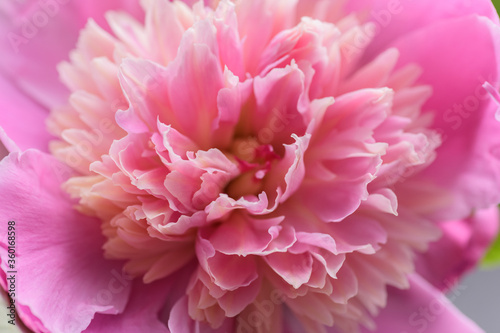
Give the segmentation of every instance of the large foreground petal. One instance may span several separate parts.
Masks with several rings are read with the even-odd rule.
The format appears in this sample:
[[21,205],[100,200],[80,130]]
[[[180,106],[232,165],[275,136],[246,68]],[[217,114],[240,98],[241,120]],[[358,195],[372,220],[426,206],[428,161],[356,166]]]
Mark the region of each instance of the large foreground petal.
[[[35,318],[39,318],[46,329],[54,333],[80,332],[87,327],[96,313],[118,313],[124,310],[131,287],[127,285],[120,287],[119,282],[123,278],[120,263],[103,259],[102,245],[104,240],[97,220],[83,216],[72,208],[74,204],[60,188],[61,183],[70,173],[69,169],[50,156],[34,150],[29,150],[23,153],[14,152],[0,162],[0,200],[3,205],[0,215],[3,225],[0,231],[1,243],[0,252],[3,270],[8,276],[15,275],[16,285],[16,302],[18,310],[26,324],[37,331],[42,329]],[[8,262],[8,221],[15,221],[15,263]]]
[[100,23],[104,23],[104,13],[109,10],[114,9],[126,10],[139,16],[142,12],[139,6],[139,1],[129,0],[113,0],[101,1],[95,0],[79,1],[57,0],[28,0],[7,2],[0,4],[0,33],[2,37],[0,44],[2,51],[2,60],[0,64],[0,72],[17,85],[22,91],[47,108],[53,107],[64,102],[68,95],[66,88],[60,83],[56,68],[57,64],[68,57],[69,52],[75,45],[80,32],[90,16]]
[[436,161],[425,170],[422,178],[440,186],[454,195],[453,205],[435,215],[442,220],[460,219],[469,215],[473,209],[483,209],[500,201],[500,138],[497,134],[500,129],[500,122],[495,120],[495,114],[498,108],[497,103],[482,86],[488,81],[497,90],[500,86],[500,67],[497,60],[500,53],[500,28],[485,17],[469,16],[436,24],[414,33],[395,45],[401,51],[401,64],[416,63],[422,67],[423,72],[419,82],[433,87],[433,94],[423,108],[433,113],[434,119],[433,128],[442,134],[442,145],[438,148]]
[[[410,276],[411,285],[409,290],[398,290],[391,287],[387,306],[376,319],[377,328],[376,332],[430,333],[454,332],[467,333],[479,333],[484,332],[478,326],[465,316],[458,310],[454,306],[441,292],[433,287],[421,277],[417,275]],[[368,333],[368,330],[364,330],[363,333]]]
[[[374,56],[385,48],[391,43],[401,38],[405,39],[407,35],[424,27],[428,27],[435,23],[473,14],[484,16],[498,24],[498,15],[491,1],[489,0],[477,0],[473,1],[465,0],[443,1],[438,2],[431,0],[423,0],[417,1],[405,0],[401,1],[387,0],[350,0],[346,2],[346,10],[351,11],[358,12],[375,25],[374,36],[373,42],[368,49],[368,56]],[[321,2],[325,0],[312,0]],[[368,30],[366,35],[370,35]]]
[[439,241],[432,243],[426,253],[420,255],[417,261],[417,270],[419,274],[436,287],[442,290],[447,290],[454,286],[460,277],[465,273],[474,268],[484,255],[498,233],[499,223],[499,212],[498,207],[494,206],[488,209],[479,211],[470,217],[462,220],[451,221],[440,224],[443,235]]
[[111,332],[132,333],[146,331],[149,333],[169,333],[167,327],[159,319],[159,313],[172,286],[171,281],[161,281],[145,285],[138,278],[133,285],[131,296],[126,308],[122,314],[114,315],[97,314],[90,326],[83,332],[88,333],[102,333]]

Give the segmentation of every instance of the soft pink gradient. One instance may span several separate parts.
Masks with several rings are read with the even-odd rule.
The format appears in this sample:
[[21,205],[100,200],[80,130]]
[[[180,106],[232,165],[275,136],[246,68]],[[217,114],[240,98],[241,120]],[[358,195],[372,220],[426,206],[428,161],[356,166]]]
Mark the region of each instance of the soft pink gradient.
[[[500,200],[500,124],[495,119],[498,103],[482,86],[498,91],[500,84],[498,18],[490,1],[443,3],[346,0],[342,1],[241,1],[172,2],[144,0],[140,9],[136,1],[118,1],[53,4],[53,17],[23,44],[2,46],[7,51],[0,64],[1,79],[0,156],[0,178],[1,219],[17,221],[18,315],[35,332],[201,332],[353,332],[372,328],[375,332],[418,331],[425,324],[426,332],[482,332],[443,298],[442,290],[449,289],[463,273],[473,268],[499,230],[496,205]],[[39,1],[0,6],[0,31],[21,34],[24,24],[44,8]],[[413,312],[439,301],[438,320],[418,321]],[[7,255],[6,231],[2,231],[1,284],[6,287]]]

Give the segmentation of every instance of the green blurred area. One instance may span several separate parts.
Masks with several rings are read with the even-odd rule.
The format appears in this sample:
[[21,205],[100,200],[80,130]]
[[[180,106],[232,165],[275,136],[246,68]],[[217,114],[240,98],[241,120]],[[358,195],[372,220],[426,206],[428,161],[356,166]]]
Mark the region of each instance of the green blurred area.
[[487,254],[483,260],[483,266],[487,268],[490,267],[500,266],[500,234],[499,234],[496,240],[489,250]]
[[494,0],[492,1],[497,9],[497,12],[500,12],[500,0]]

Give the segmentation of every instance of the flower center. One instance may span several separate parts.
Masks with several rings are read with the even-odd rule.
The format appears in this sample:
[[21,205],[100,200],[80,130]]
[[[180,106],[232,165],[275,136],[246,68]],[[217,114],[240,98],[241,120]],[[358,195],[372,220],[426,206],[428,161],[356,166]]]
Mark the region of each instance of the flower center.
[[230,150],[230,159],[234,159],[238,166],[240,171],[240,175],[230,181],[226,187],[224,192],[232,198],[236,200],[249,194],[258,195],[263,189],[266,176],[275,161],[282,158],[274,151],[273,146],[269,144],[263,145],[254,137],[250,137],[243,139],[235,139]]

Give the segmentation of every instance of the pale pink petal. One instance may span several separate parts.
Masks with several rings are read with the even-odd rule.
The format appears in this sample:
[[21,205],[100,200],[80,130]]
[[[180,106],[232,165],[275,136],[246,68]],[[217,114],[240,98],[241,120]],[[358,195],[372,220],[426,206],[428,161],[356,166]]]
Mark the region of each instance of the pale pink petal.
[[[171,125],[184,135],[190,134],[191,138],[201,147],[210,147],[210,125],[217,115],[217,99],[218,91],[224,87],[224,81],[223,72],[216,56],[210,48],[214,36],[201,34],[203,30],[209,31],[213,27],[207,22],[201,20],[197,30],[191,30],[184,35],[177,58],[165,68],[151,62],[143,60],[125,60],[121,67],[120,80],[131,106],[129,110],[117,113],[117,119],[124,129],[136,132],[151,130],[156,126],[157,118],[163,123]],[[197,86],[192,86],[191,82],[199,82]],[[192,119],[199,119],[194,123]]]
[[340,223],[336,224],[332,224],[328,226],[329,232],[333,235],[335,235],[338,251],[345,253],[356,251],[369,254],[374,253],[379,250],[380,244],[384,244],[387,240],[387,231],[383,228],[381,224],[374,219],[369,217],[365,217],[360,214],[360,216],[355,215],[348,217]]
[[[23,150],[30,148],[36,148],[44,151],[48,151],[48,143],[53,137],[46,131],[45,122],[48,112],[45,108],[32,101],[10,82],[2,76],[0,76],[0,107],[2,111],[0,113],[0,126],[17,146]],[[13,147],[8,147],[10,151]]]
[[268,209],[268,200],[267,196],[265,192],[261,192],[258,196],[250,196],[242,197],[236,200],[223,193],[213,202],[204,209],[208,212],[207,219],[211,220],[215,220],[224,216],[229,212],[236,209],[245,209],[248,213],[252,214],[261,215],[266,214],[274,210],[274,208]]
[[324,119],[311,141],[306,161],[307,181],[303,182],[297,194],[304,204],[324,221],[337,221],[341,220],[356,210],[362,201],[368,198],[367,184],[372,181],[382,161],[381,157],[385,152],[385,144],[373,144],[372,129],[381,123],[386,116],[392,102],[392,91],[385,89],[370,89],[362,90],[340,96],[336,101],[327,111]]
[[276,164],[267,175],[270,180],[265,183],[265,188],[267,194],[273,199],[276,192],[276,201],[281,203],[286,201],[289,197],[293,195],[301,185],[305,175],[304,156],[308,147],[310,136],[309,134],[298,138],[294,133],[292,136],[296,141],[292,144],[288,144],[284,145],[285,151],[283,158],[278,162]]
[[244,125],[250,133],[254,133],[261,144],[271,144],[276,145],[286,143],[291,143],[291,135],[303,136],[306,132],[307,126],[310,120],[307,92],[306,74],[293,62],[284,68],[276,68],[263,77],[255,77],[254,84],[255,105],[252,113],[242,114],[243,119],[248,119]]
[[107,10],[120,8],[136,14],[138,16],[142,15],[138,2],[129,0],[114,0],[105,2],[94,0],[81,2],[63,1],[40,1],[31,0],[27,1],[7,3],[0,5],[0,33],[7,38],[3,38],[0,45],[3,51],[0,70],[24,93],[48,109],[62,103],[68,95],[68,91],[60,82],[55,66],[61,61],[67,58],[69,52],[75,45],[80,32],[89,17],[95,18],[98,23],[104,23],[104,14]]
[[294,288],[297,289],[302,285],[308,282],[312,273],[313,259],[310,253],[293,254],[289,253],[274,253],[265,257],[266,262],[272,269],[276,273],[289,284]]
[[198,239],[196,243],[196,252],[201,267],[211,276],[214,284],[226,290],[232,290],[249,285],[258,278],[257,265],[256,259],[252,256],[242,257],[235,255],[226,255],[215,250],[212,244],[203,237],[206,231],[201,229],[198,234]]
[[245,41],[243,54],[244,54],[245,67],[248,72],[255,75],[256,73],[259,60],[266,45],[277,33],[285,29],[291,28],[294,24],[294,19],[296,0],[258,0],[254,1],[245,1],[239,2],[237,7],[239,34]]
[[274,68],[281,68],[285,67],[291,63],[292,59],[304,70],[307,66],[311,66],[315,74],[309,91],[309,95],[311,99],[319,97],[332,96],[330,92],[335,91],[339,79],[342,66],[341,65],[340,57],[336,57],[337,53],[336,45],[339,41],[341,34],[338,28],[333,24],[312,19],[308,17],[302,17],[299,24],[293,28],[281,32],[274,37],[264,51],[260,59],[259,68],[259,75],[264,76]]
[[244,81],[245,75],[245,70],[243,62],[243,47],[244,43],[241,39],[238,32],[238,19],[235,10],[235,4],[229,1],[220,1],[215,12],[214,19],[214,25],[217,30],[217,38],[219,49],[219,56],[223,64],[242,81]]
[[206,272],[199,268],[197,272],[192,277],[187,292],[189,299],[189,309],[192,318],[200,321],[209,320],[210,324],[214,326],[217,325],[221,318],[214,318],[214,313],[221,313],[230,318],[237,316],[250,304],[255,300],[261,289],[262,283],[262,279],[257,279],[247,286],[239,288],[233,291],[224,290],[214,285]]
[[[142,2],[147,4],[145,23],[145,30],[149,40],[148,56],[152,59],[163,65],[167,64],[176,57],[179,44],[186,27],[182,23],[175,13],[176,6],[169,1],[152,1]],[[181,2],[176,5],[180,6]]]
[[239,119],[242,107],[250,97],[253,87],[253,79],[249,79],[243,82],[238,82],[236,77],[226,68],[224,72],[224,77],[226,81],[226,87],[220,90],[217,97],[218,115],[214,120],[212,125],[213,131],[213,144],[218,147],[227,148],[231,145]]
[[[264,219],[256,219],[245,214],[241,214],[233,213],[224,224],[219,227],[210,235],[209,240],[215,250],[228,255],[240,255],[244,256],[252,254],[263,255],[273,252],[283,252],[292,245],[296,240],[293,229],[278,225],[284,218]],[[228,235],[233,235],[229,240]]]

